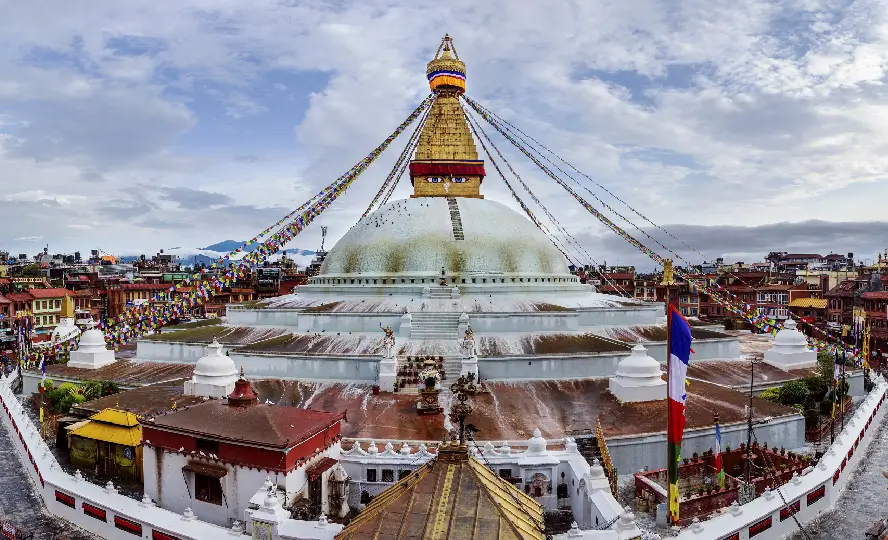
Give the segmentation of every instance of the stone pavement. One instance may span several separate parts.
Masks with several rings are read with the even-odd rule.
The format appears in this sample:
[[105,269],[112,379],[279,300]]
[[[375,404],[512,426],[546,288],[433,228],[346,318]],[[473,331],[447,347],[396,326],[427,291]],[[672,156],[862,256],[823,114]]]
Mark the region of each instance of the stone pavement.
[[0,520],[10,521],[17,527],[28,527],[35,540],[91,540],[99,537],[83,531],[60,519],[51,516],[45,512],[41,499],[36,495],[16,454],[11,438],[11,433],[4,423],[0,422]]

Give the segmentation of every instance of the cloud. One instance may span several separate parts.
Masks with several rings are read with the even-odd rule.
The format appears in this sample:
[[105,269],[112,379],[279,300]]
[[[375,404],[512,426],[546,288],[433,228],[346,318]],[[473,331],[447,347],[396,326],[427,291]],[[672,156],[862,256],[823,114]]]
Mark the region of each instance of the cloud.
[[[823,225],[833,233],[802,227],[791,240],[766,224],[824,219],[882,220],[888,192],[888,91],[883,84],[888,66],[887,4],[874,0],[849,3],[716,0],[697,2],[631,0],[615,3],[524,3],[455,1],[298,3],[263,0],[247,5],[184,0],[172,6],[139,0],[71,12],[61,0],[8,5],[0,26],[0,178],[13,187],[0,197],[0,206],[14,218],[7,240],[39,233],[68,251],[99,243],[106,249],[153,251],[159,245],[206,245],[221,237],[249,238],[342,174],[374,149],[428,92],[423,70],[446,29],[468,67],[468,94],[540,140],[657,223],[678,223],[675,233],[710,257],[725,253],[751,254],[784,242],[800,246],[809,231],[824,250],[874,252],[879,236],[841,237],[850,224]],[[634,255],[501,137],[494,140],[538,197],[574,234],[588,238],[595,257],[612,261]],[[360,216],[409,136],[405,134],[319,220],[337,238]],[[484,195],[518,207],[489,165]],[[641,226],[646,223],[594,184],[581,179],[596,195]],[[317,246],[320,233],[309,227],[298,240],[303,247]],[[583,189],[580,193],[618,222],[623,223]],[[103,222],[92,231],[76,228],[98,216]],[[397,197],[409,195],[408,186],[399,186]],[[43,219],[47,207],[53,209],[53,220]]]
[[25,237],[21,237],[13,239],[14,241],[25,242],[35,242],[43,240],[43,236],[23,236]]
[[179,187],[164,187],[159,189],[162,199],[177,203],[180,208],[192,210],[205,208],[218,205],[226,205],[231,203],[232,199],[226,195],[218,193],[214,193],[191,188]]

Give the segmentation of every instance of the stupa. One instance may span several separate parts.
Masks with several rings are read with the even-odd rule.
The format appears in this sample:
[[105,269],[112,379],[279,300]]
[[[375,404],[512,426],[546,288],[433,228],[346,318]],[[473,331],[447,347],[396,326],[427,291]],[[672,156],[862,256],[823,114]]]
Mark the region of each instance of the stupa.
[[222,346],[215,338],[206,348],[206,354],[197,361],[193,374],[192,379],[184,383],[184,394],[217,398],[222,398],[228,396],[235,390],[235,386],[238,380],[238,372],[232,359],[222,353]]
[[87,329],[81,336],[77,349],[70,352],[68,367],[87,369],[97,369],[116,362],[115,356],[113,351],[107,348],[104,336],[100,330],[98,330],[94,321],[90,319],[87,324]]
[[619,363],[615,376],[610,379],[609,389],[617,398],[621,402],[639,402],[665,400],[667,396],[667,383],[662,377],[662,371],[659,362],[647,355],[645,347],[639,344],[633,347],[631,354]]
[[798,328],[794,319],[788,318],[783,327],[776,335],[772,348],[764,353],[764,362],[784,370],[790,370],[808,368],[815,366],[817,362],[817,353],[809,348],[806,337]]

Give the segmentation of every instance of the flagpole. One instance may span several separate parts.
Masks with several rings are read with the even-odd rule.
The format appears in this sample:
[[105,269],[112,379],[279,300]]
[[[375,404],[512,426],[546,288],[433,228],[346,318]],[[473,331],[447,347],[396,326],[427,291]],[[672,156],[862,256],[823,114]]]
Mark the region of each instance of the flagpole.
[[667,398],[666,402],[667,408],[666,444],[667,452],[667,523],[672,524],[673,520],[670,507],[673,495],[672,491],[678,488],[673,486],[669,477],[669,471],[678,458],[675,454],[674,446],[669,439],[669,431],[672,425],[671,408],[669,401],[671,394],[671,371],[672,367],[671,356],[671,325],[672,317],[671,296],[670,289],[674,282],[672,264],[671,258],[664,261],[662,284],[666,287],[665,299],[666,301],[665,307],[666,313],[666,362]]

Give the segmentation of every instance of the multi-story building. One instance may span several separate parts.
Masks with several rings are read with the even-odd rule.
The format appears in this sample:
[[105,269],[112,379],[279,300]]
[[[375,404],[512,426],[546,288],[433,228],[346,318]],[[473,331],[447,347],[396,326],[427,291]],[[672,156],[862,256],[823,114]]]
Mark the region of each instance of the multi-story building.
[[866,291],[868,284],[866,279],[862,278],[856,278],[842,281],[825,294],[823,296],[828,300],[827,309],[827,322],[835,324],[848,325],[852,324],[853,307],[856,303],[856,298],[862,291]]
[[633,269],[632,271],[604,272],[600,272],[601,285],[597,287],[598,291],[604,294],[611,294],[623,296],[634,297],[634,288],[635,274]]
[[56,288],[36,289],[37,288],[27,291],[33,297],[31,310],[35,318],[35,328],[39,330],[53,328],[59,324],[62,304],[62,299],[66,296],[74,296],[70,290],[63,288]]
[[108,287],[108,317],[115,317],[124,311],[127,307],[144,303],[163,302],[167,301],[165,295],[161,298],[158,297],[169,290],[170,286],[166,284],[138,283],[133,284],[122,284]]
[[877,350],[888,351],[888,291],[874,291],[861,293],[861,298],[864,310],[871,329],[871,350]]
[[806,284],[794,285],[775,284],[756,288],[757,301],[756,308],[761,314],[777,320],[783,320],[789,317],[789,305],[794,299],[803,298],[809,298],[810,294]]

